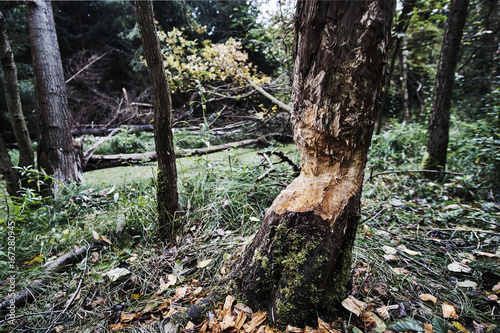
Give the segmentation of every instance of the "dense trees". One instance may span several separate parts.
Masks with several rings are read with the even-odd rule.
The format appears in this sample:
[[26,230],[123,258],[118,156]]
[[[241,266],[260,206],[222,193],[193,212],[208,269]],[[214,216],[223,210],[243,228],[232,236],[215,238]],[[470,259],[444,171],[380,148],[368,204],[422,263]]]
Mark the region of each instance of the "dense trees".
[[[54,179],[61,182],[83,181],[83,173],[78,149],[71,135],[71,131],[65,83],[52,10],[52,2],[41,0],[27,2],[26,6],[30,31],[33,62],[34,66],[37,115],[38,148],[37,149],[38,167],[45,170],[48,174],[53,175]],[[52,185],[55,192],[61,186],[56,182]]]
[[172,120],[172,104],[168,82],[164,68],[163,59],[160,49],[159,40],[156,31],[154,20],[153,6],[151,1],[136,1],[136,5],[137,19],[143,43],[145,56],[154,97],[153,96],[155,114],[154,119],[155,145],[158,158],[157,187],[157,208],[159,216],[159,224],[168,237],[174,230],[173,224],[175,213],[178,207],[177,178],[175,159],[175,153],[173,145]]
[[294,123],[294,139],[301,155],[301,175],[279,195],[263,219],[260,230],[233,267],[233,288],[253,306],[265,306],[270,308],[277,323],[283,325],[290,323],[299,325],[315,320],[317,314],[331,315],[346,295],[347,281],[350,275],[351,253],[359,218],[361,188],[367,151],[369,146],[382,83],[390,34],[390,29],[395,1],[368,1],[363,3],[346,1],[298,1],[295,19],[295,63],[292,93]]

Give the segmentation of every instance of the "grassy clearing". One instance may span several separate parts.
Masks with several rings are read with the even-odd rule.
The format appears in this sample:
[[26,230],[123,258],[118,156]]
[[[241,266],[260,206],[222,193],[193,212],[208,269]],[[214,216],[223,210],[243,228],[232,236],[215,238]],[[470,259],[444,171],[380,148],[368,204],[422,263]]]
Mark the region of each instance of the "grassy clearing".
[[[224,274],[230,261],[255,232],[266,209],[282,188],[293,180],[293,172],[287,164],[277,165],[277,171],[260,183],[254,181],[267,167],[258,167],[261,159],[253,150],[238,149],[200,157],[180,159],[178,163],[181,211],[176,219],[183,231],[168,244],[157,238],[154,196],[154,166],[137,166],[95,171],[86,174],[86,185],[66,189],[57,200],[40,205],[37,197],[27,197],[23,204],[12,208],[0,227],[3,235],[7,221],[15,221],[16,242],[17,290],[44,275],[40,262],[45,263],[65,252],[87,243],[98,243],[85,260],[66,272],[53,277],[46,292],[33,303],[18,311],[16,315],[31,314],[9,322],[0,323],[1,331],[26,331],[48,327],[56,321],[59,328],[67,332],[103,332],[122,320],[121,314],[144,313],[134,324],[146,332],[163,314],[160,309],[165,300],[175,295],[177,287],[189,284],[201,287],[201,295]],[[450,170],[466,173],[463,177],[441,176],[435,180],[424,179],[422,174],[393,174],[376,176],[365,182],[362,204],[362,219],[356,243],[351,296],[368,303],[371,312],[384,306],[397,305],[396,309],[390,310],[384,325],[405,316],[421,323],[428,323],[443,316],[441,308],[444,301],[456,307],[458,319],[445,319],[450,327],[461,325],[471,332],[476,322],[492,331],[500,315],[492,288],[500,281],[500,210],[494,199],[498,184],[484,181],[494,167],[462,162],[476,160],[461,153],[461,158],[450,157]],[[395,125],[375,139],[366,173],[374,175],[380,172],[418,169],[425,141],[425,130],[416,125]],[[9,271],[6,260],[0,266],[0,296],[7,294]],[[346,313],[345,319],[350,331],[367,326],[363,319]],[[106,274],[118,267],[130,272],[113,283]],[[471,270],[456,273],[447,267],[457,261]],[[279,148],[296,161],[298,157],[293,146]],[[437,297],[437,303],[421,300],[419,294],[431,294]],[[188,306],[189,300],[179,300],[177,306]],[[66,310],[73,293],[75,298]],[[2,259],[7,250],[2,247]],[[112,244],[102,240],[104,235]],[[133,327],[124,331],[136,331]]]

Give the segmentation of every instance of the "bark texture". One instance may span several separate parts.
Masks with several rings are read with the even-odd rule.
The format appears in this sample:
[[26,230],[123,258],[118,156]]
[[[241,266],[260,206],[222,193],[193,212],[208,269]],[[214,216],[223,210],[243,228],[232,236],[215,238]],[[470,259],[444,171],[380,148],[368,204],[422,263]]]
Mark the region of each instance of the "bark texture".
[[[35,1],[28,1],[26,5],[30,35],[35,78],[38,144],[38,167],[54,177],[58,182],[83,182],[83,174],[79,157],[79,149],[72,138],[65,83],[63,71],[53,16],[51,1],[37,0]],[[51,187],[56,194],[60,186],[56,181]]]
[[235,263],[230,275],[232,288],[251,305],[268,308],[272,319],[280,326],[288,324],[302,325],[313,323],[318,315],[327,318],[332,316],[346,295],[351,266],[351,252],[360,216],[360,197],[367,152],[370,142],[382,84],[395,1],[298,1],[295,22],[295,61],[292,92],[294,127],[294,139],[300,153],[302,170],[300,176],[277,197],[265,216],[260,229],[251,243]]
[[0,15],[0,57],[3,74],[3,81],[5,94],[10,120],[18,146],[19,152],[19,167],[34,167],[34,154],[32,144],[23,114],[17,76],[17,69],[15,64],[14,57],[9,44],[6,29],[5,20],[1,12]]
[[159,223],[166,235],[170,236],[175,230],[173,223],[174,221],[173,217],[178,207],[177,174],[175,160],[175,153],[173,144],[172,123],[172,105],[169,87],[164,67],[155,25],[154,20],[153,6],[151,1],[136,1],[136,14],[142,41],[154,98],[154,133],[158,164],[157,187],[157,208],[159,216]]
[[449,137],[450,111],[454,80],[455,71],[457,63],[462,35],[466,19],[469,0],[452,0],[439,60],[433,96],[433,102],[430,119],[429,130],[429,137],[427,147],[427,153],[423,161],[423,169],[444,170],[446,166],[447,152]]
[[5,146],[4,140],[0,134],[0,173],[5,177],[7,191],[10,196],[17,196],[19,189],[19,176],[14,167],[9,154]]

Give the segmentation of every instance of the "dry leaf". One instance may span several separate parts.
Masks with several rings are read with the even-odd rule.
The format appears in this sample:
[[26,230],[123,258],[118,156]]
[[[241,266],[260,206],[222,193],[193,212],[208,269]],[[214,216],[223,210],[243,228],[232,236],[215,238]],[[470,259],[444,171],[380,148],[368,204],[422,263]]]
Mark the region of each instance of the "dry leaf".
[[419,256],[423,254],[420,252],[411,250],[405,247],[407,246],[404,245],[399,245],[398,248],[399,249],[409,255],[414,256]]
[[122,313],[121,312],[120,318],[121,322],[125,323],[126,322],[132,321],[135,317],[136,316],[132,314]]
[[433,329],[432,324],[428,323],[427,324],[423,324],[425,331],[424,333],[434,333]]
[[364,312],[367,306],[367,304],[354,298],[354,297],[350,295],[350,296],[343,301],[342,302],[342,306],[347,310],[359,316]]
[[389,311],[389,307],[385,306],[384,306],[376,309],[376,311],[382,319],[386,320],[389,319],[390,316]]
[[330,324],[325,322],[320,318],[318,316],[318,328],[320,332],[324,332],[324,333],[328,332],[329,333],[340,333],[340,331],[333,328]]
[[120,330],[125,329],[129,326],[127,325],[122,324],[124,323],[119,323],[117,324],[110,324],[110,330],[112,331],[116,331]]
[[459,272],[468,273],[471,271],[471,268],[461,263],[457,262],[453,262],[447,266],[448,270],[455,272]]
[[178,298],[182,298],[186,296],[187,295],[187,291],[188,287],[182,286],[181,287],[177,287],[175,290],[176,294],[175,297]]
[[457,286],[459,287],[470,288],[475,288],[477,287],[477,283],[473,281],[469,280],[464,280],[466,281],[457,282]]
[[496,301],[494,302],[498,301],[498,296],[495,294],[490,294],[492,295],[488,295],[487,298],[492,301]]
[[226,314],[223,318],[222,322],[220,323],[220,327],[222,331],[226,331],[225,330],[230,328],[234,328],[236,323],[235,322],[230,314]]
[[242,303],[238,303],[234,306],[234,310],[238,315],[241,311],[243,313],[249,318],[251,317],[253,313],[252,311],[249,307]]
[[437,298],[434,296],[430,294],[420,294],[419,297],[421,299],[424,301],[430,301],[434,303],[434,305],[437,301]]
[[400,268],[393,268],[393,271],[397,274],[403,275],[407,275],[410,274],[410,271],[406,270],[408,269]]
[[454,306],[447,303],[443,303],[442,306],[442,307],[443,316],[446,318],[458,319],[458,314],[457,316],[456,310]]
[[111,245],[113,245],[111,241],[106,237],[105,236],[101,236],[101,239],[105,242]]
[[302,330],[299,328],[288,325],[286,328],[286,329],[285,333],[301,333]]
[[393,255],[397,254],[397,249],[394,248],[386,245],[385,244],[382,248],[387,255]]
[[479,251],[474,251],[474,253],[478,255],[492,258],[495,258],[500,257],[495,253],[491,253]]
[[492,291],[496,292],[499,291],[500,291],[500,282],[498,283],[494,286],[492,287]]
[[371,331],[373,329],[377,327],[377,322],[373,313],[369,311],[368,311],[366,312],[365,312],[360,315],[360,319],[363,324],[363,326],[367,331]]
[[264,312],[260,312],[260,311],[253,315],[253,316],[251,321],[243,326],[245,332],[250,333],[259,325],[263,323],[266,319],[266,313]]
[[95,240],[99,240],[100,238],[97,232],[93,230],[92,231],[92,235]]
[[391,254],[387,254],[383,256],[384,259],[389,262],[393,261],[397,261],[398,259],[399,258],[394,255]]
[[195,328],[195,324],[190,321],[186,324],[185,329],[188,330],[189,330],[193,328],[194,326]]
[[206,259],[198,263],[196,267],[199,268],[203,268],[209,265],[213,260],[214,259]]

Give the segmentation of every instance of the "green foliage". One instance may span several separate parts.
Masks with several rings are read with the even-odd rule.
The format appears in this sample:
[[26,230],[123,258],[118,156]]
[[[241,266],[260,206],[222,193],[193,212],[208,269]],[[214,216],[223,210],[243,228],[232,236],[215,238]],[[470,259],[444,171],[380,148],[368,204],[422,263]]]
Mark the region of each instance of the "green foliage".
[[145,152],[154,151],[154,141],[152,133],[145,132],[135,133],[130,130],[123,130],[118,133],[112,138],[100,146],[96,149],[95,154],[109,155],[113,154],[128,153],[141,153]]
[[412,320],[407,318],[405,319],[397,322],[387,327],[388,330],[396,332],[424,332],[425,330],[422,324],[414,320]]

